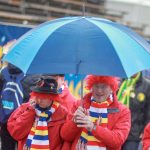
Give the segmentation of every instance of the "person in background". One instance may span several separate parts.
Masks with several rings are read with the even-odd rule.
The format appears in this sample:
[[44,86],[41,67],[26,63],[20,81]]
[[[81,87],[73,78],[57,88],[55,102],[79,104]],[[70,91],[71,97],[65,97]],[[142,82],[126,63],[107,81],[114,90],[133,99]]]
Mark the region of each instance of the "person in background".
[[71,112],[73,106],[76,102],[76,98],[72,95],[68,88],[68,84],[67,86],[65,79],[65,75],[63,74],[49,74],[44,76],[49,76],[51,78],[55,79],[57,81],[58,85],[59,92],[60,90],[61,92],[60,96],[62,101],[61,102],[62,105],[67,108],[68,112]]
[[65,121],[66,119],[67,112],[66,108],[61,105],[61,99],[60,95],[61,91],[59,91],[57,81],[48,77],[42,77],[39,81],[35,86],[31,88],[32,90],[30,99],[28,103],[24,103],[13,112],[8,121],[8,129],[13,138],[15,138],[18,142],[18,150],[27,150],[31,149],[38,150],[44,150],[48,149],[53,150],[61,150],[61,149],[63,145],[63,141],[61,137],[60,136],[60,131],[61,127]]
[[[88,75],[85,80],[86,82],[86,88],[91,91],[84,96],[83,100],[79,101],[78,105],[74,106],[74,114],[72,115],[69,114],[66,122],[63,126],[61,130],[61,134],[62,138],[66,141],[72,142],[70,149],[73,150],[94,150],[99,149],[106,150],[121,150],[121,146],[125,141],[128,135],[130,129],[131,123],[130,113],[129,109],[118,101],[116,96],[116,92],[118,88],[118,78],[114,77],[104,76]],[[66,150],[68,148],[63,148]]]
[[142,73],[142,75],[146,78],[150,80],[150,69],[146,69],[148,70],[143,70]]
[[[8,63],[8,65],[4,67],[1,71],[0,78],[0,92],[1,96],[0,101],[0,113],[1,131],[1,150],[15,150],[15,145],[16,147],[17,142],[12,138],[7,129],[7,121],[12,112],[27,98],[24,93],[23,90],[22,83],[21,83],[24,76],[24,75],[20,69]],[[15,90],[16,92],[16,93],[14,92]]]
[[[12,77],[10,76],[15,76],[15,77],[18,81],[18,75],[19,77],[22,73],[23,74],[21,70],[13,65],[5,61],[2,61],[2,57],[8,53],[10,49],[11,46],[16,43],[16,41],[15,39],[10,41],[5,45],[3,46],[1,50],[2,50],[0,54],[1,64],[0,82],[0,93],[2,94],[3,87],[6,81],[6,77],[10,79]],[[24,75],[24,77],[20,80],[19,78],[19,87],[20,87],[23,99],[23,103],[28,101],[29,99],[30,88],[28,87],[35,85],[36,81],[37,81],[37,77],[39,77],[39,75]],[[7,129],[7,122],[4,123],[0,122],[0,127],[2,128],[0,136],[1,136],[1,149],[4,150],[15,150],[15,146],[17,142],[12,138]],[[3,70],[7,70],[8,68],[8,72]],[[10,82],[12,82],[11,80]],[[2,115],[1,113],[0,115]]]
[[139,146],[140,147],[141,147],[141,143],[140,143],[143,133],[144,128],[148,121],[149,123],[150,119],[150,80],[147,79],[143,77],[141,72],[138,73],[134,75],[130,78],[123,81],[118,92],[118,97],[119,101],[128,106],[131,112],[131,129],[128,137],[125,143],[122,147],[122,150],[137,150]]
[[150,123],[148,123],[144,129],[144,132],[142,140],[142,145],[143,149],[141,150],[150,150]]

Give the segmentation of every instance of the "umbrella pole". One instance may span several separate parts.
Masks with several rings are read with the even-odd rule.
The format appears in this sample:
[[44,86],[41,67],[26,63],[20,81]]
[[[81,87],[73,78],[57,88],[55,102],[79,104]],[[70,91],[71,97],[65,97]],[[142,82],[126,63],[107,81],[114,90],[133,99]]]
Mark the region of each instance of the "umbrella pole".
[[[81,77],[81,101],[83,98],[83,79]],[[76,65],[76,75],[78,75],[79,69],[80,63],[81,65],[81,59]],[[82,106],[83,106],[82,102],[81,105]]]
[[83,79],[81,79],[81,101],[83,98]]

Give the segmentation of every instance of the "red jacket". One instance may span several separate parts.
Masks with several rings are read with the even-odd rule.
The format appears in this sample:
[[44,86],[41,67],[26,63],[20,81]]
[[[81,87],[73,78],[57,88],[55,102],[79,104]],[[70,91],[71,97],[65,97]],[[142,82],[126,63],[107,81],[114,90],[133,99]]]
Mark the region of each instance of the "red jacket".
[[[116,96],[114,99],[114,102],[108,107],[109,111],[108,116],[108,128],[104,128],[100,126],[97,126],[95,132],[93,129],[92,133],[96,138],[100,140],[107,146],[107,150],[121,150],[121,147],[122,145],[125,141],[129,133],[131,125],[131,118],[129,109],[125,106],[116,100]],[[71,120],[68,120],[63,126],[61,130],[61,135],[64,140],[72,142],[71,150],[74,150],[78,140],[81,134],[82,128],[77,128],[76,124]],[[91,94],[87,94],[84,99],[83,106],[84,108],[89,109],[90,105],[90,100]],[[67,148],[64,148],[64,150],[67,150]]]
[[[35,110],[30,106],[29,107],[29,103],[26,103],[22,105],[13,112],[8,121],[7,127],[12,137],[18,141],[18,150],[23,150],[23,147],[26,141],[26,140],[31,128],[34,121],[35,114]],[[65,121],[67,113],[65,109],[63,107],[59,106],[59,107],[56,111],[52,116],[52,122],[51,120],[48,124],[48,128],[50,144],[50,149],[53,150],[61,150],[63,145],[63,141],[61,137],[60,136],[60,130],[62,126]]]
[[144,131],[143,139],[142,140],[143,146],[143,150],[148,150],[149,147],[150,149],[150,123],[148,123],[145,128]]
[[60,95],[61,99],[61,104],[65,107],[66,107],[68,111],[72,111],[71,110],[73,106],[76,101],[76,99],[70,92],[67,86],[68,85],[64,85],[64,87],[63,91]]

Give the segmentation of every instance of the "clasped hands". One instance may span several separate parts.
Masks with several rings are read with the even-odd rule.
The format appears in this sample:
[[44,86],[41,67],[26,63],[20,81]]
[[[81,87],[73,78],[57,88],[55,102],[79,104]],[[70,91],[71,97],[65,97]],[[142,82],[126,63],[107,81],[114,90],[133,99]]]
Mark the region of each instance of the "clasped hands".
[[90,118],[89,111],[84,108],[80,106],[79,106],[77,110],[75,111],[74,115],[73,120],[77,125],[77,127],[85,128],[89,131],[91,132],[93,130],[94,126],[95,126],[100,123],[101,118],[98,119],[96,123],[96,124],[92,122]]

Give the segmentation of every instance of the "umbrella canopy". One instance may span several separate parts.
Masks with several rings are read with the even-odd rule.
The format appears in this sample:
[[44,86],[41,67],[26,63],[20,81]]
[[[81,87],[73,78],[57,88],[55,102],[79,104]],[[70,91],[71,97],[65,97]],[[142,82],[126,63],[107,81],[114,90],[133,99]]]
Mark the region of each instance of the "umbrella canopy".
[[4,60],[9,62],[18,67],[25,73],[29,74],[54,73],[65,73],[84,74],[107,75],[123,77],[129,77],[135,73],[142,70],[146,69],[150,67],[150,45],[141,37],[132,31],[128,28],[124,26],[111,21],[99,18],[91,17],[82,17],[67,17],[47,22],[40,25],[30,31],[20,38],[16,43],[11,49],[9,53],[4,57]]

